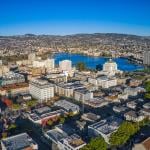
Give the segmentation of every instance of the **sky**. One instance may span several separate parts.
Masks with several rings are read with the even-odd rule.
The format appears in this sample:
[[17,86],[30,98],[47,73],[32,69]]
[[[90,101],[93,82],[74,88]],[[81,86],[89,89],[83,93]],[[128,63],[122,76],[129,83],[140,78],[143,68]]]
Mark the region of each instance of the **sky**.
[[80,33],[123,33],[150,36],[150,0],[0,0],[0,35],[20,35],[29,33],[36,34],[64,35]]

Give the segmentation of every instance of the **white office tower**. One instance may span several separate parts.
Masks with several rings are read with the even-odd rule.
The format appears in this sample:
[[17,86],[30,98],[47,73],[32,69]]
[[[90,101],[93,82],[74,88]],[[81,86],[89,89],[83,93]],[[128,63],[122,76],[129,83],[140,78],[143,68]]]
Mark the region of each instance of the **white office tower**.
[[103,71],[109,72],[113,72],[117,71],[117,64],[116,63],[111,60],[113,59],[108,59],[110,60],[106,62],[103,66]]
[[72,62],[69,60],[62,60],[64,61],[60,61],[59,64],[59,71],[62,71],[60,72],[64,71],[68,71],[68,72],[72,71]]
[[150,51],[144,51],[143,63],[146,65],[150,65]]
[[32,79],[34,80],[30,81],[29,86],[29,91],[33,98],[34,98],[38,99],[41,104],[43,101],[46,101],[52,98],[53,96],[54,98],[54,86],[47,81],[40,79]]
[[111,60],[113,59],[108,59],[110,60],[106,62],[103,66],[103,70],[99,72],[99,74],[103,74],[109,76],[113,76],[118,73],[121,74],[124,72],[122,71],[117,69],[117,63],[113,61]]

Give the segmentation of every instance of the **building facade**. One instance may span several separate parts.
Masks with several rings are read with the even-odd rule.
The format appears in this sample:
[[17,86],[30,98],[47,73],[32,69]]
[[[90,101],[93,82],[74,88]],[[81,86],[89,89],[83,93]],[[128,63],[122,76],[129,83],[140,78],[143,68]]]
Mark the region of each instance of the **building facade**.
[[62,60],[64,61],[60,61],[59,64],[59,71],[62,71],[60,72],[65,71],[66,71],[70,72],[72,69],[72,62],[69,60]]
[[149,65],[150,67],[150,51],[144,51],[143,63],[146,65]]
[[54,86],[52,84],[48,83],[48,81],[43,80],[39,79],[35,79],[31,81],[30,80],[29,87],[29,91],[32,96],[33,97],[39,100],[39,102],[47,101],[48,100],[53,97],[54,97]]

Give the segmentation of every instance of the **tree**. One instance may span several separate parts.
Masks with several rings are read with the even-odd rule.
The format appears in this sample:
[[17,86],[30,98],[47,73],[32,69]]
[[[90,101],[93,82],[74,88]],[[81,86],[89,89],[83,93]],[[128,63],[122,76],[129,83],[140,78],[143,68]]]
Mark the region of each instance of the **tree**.
[[150,99],[150,93],[145,93],[144,98],[146,99]]
[[36,106],[38,102],[36,101],[38,100],[30,100],[26,102],[26,104],[28,107],[32,107]]
[[120,146],[124,144],[128,141],[130,137],[136,133],[138,133],[136,132],[140,129],[139,128],[137,123],[125,122],[123,122],[120,126],[117,131],[111,134],[110,139],[109,141],[112,146]]
[[84,62],[78,62],[76,66],[76,67],[79,71],[83,71],[86,70],[86,66]]
[[12,109],[17,110],[21,109],[20,108],[20,105],[18,104],[13,104],[12,107]]
[[99,137],[91,139],[90,143],[86,145],[86,146],[81,149],[83,150],[106,150],[107,148],[107,144],[103,138],[102,137]]
[[148,82],[145,82],[145,86],[146,92],[144,96],[144,98],[149,99],[150,99],[150,81],[146,81]]
[[51,126],[53,124],[52,120],[48,120],[47,123],[47,125]]
[[148,82],[145,82],[145,86],[146,92],[150,92],[150,81],[146,81]]
[[60,118],[60,122],[62,125],[65,121],[65,118],[63,117]]

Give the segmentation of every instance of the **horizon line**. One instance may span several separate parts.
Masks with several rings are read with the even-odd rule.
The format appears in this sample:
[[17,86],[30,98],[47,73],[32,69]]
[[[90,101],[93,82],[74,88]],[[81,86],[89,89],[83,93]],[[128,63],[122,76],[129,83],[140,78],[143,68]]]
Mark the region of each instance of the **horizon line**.
[[134,34],[130,33],[116,32],[90,32],[92,33],[82,32],[84,33],[81,32],[77,33],[73,33],[67,34],[49,34],[39,33],[41,34],[31,33],[17,34],[3,35],[5,34],[2,35],[1,33],[0,36],[8,37],[11,36],[11,37],[14,36],[23,36],[28,35],[41,36],[45,36],[43,35],[48,36],[70,36],[83,34],[83,35],[87,34],[91,35],[89,34],[116,34],[120,35],[118,34],[123,35],[137,36],[144,37],[150,37],[150,35],[146,35]]

